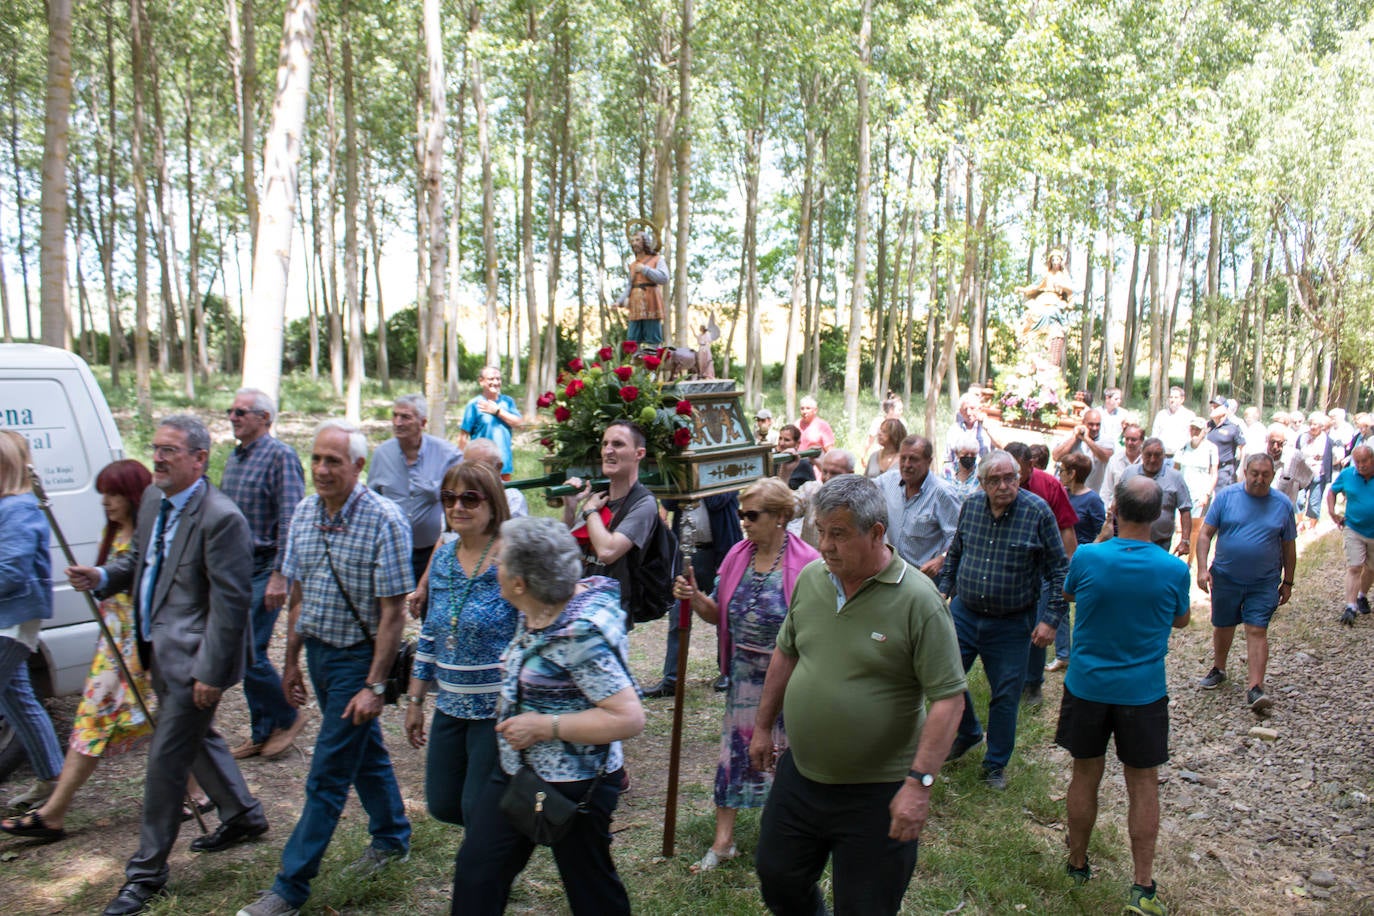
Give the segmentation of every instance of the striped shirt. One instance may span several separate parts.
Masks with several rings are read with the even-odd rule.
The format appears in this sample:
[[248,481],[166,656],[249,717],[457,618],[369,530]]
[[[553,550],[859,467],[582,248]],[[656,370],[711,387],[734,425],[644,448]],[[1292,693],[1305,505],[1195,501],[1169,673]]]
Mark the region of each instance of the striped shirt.
[[958,526],[941,573],[940,591],[949,596],[957,595],[973,612],[989,616],[1006,616],[1035,607],[1042,581],[1049,590],[1049,603],[1043,622],[1056,629],[1068,610],[1063,587],[1068,562],[1054,514],[1044,500],[1023,488],[1000,517],[993,517],[986,495],[969,497],[962,506]]
[[[381,619],[377,598],[405,595],[414,589],[410,527],[394,503],[358,483],[337,515],[328,517],[322,500],[315,493],[302,500],[294,515],[281,572],[302,585],[303,601],[296,631],[342,649],[376,636]],[[326,545],[334,568],[369,633],[363,633],[344,599],[326,557]]]
[[237,446],[226,462],[219,488],[236,504],[247,520],[252,537],[255,552],[272,551],[274,570],[281,571],[284,547],[288,539],[293,511],[304,496],[303,467],[294,449],[266,433],[248,444]]
[[515,633],[518,614],[501,596],[496,563],[471,580],[457,560],[455,547],[441,548],[433,556],[429,581],[429,608],[418,641],[412,676],[419,681],[438,682],[437,710],[461,719],[494,719],[504,671],[501,656]]

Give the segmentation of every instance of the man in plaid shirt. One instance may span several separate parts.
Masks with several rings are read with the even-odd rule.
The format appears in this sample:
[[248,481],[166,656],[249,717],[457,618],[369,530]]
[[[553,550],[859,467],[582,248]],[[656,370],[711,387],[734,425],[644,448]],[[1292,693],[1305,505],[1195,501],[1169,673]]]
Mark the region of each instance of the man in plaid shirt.
[[[991,693],[988,716],[988,745],[983,764],[985,783],[995,790],[1006,788],[1004,770],[1014,747],[1020,694],[1025,677],[1027,641],[1041,648],[1053,642],[1055,631],[1068,611],[1063,586],[1068,561],[1054,515],[1043,499],[1020,488],[1020,469],[1017,460],[1001,449],[988,452],[977,469],[982,493],[970,495],[963,504],[956,532],[939,579],[940,591],[949,597],[965,671],[981,656]],[[948,759],[956,759],[983,740],[983,731],[966,692],[963,720]],[[1048,607],[1037,624],[1037,607],[1042,581],[1049,592]]]
[[360,430],[344,421],[330,420],[320,425],[312,447],[311,466],[316,494],[302,500],[293,520],[282,571],[292,582],[288,642],[282,680],[287,699],[298,708],[308,700],[300,658],[303,647],[321,712],[320,731],[312,758],[303,811],[282,854],[280,871],[270,891],[239,911],[239,916],[281,916],[295,913],[306,900],[350,792],[354,786],[368,818],[371,844],[349,869],[366,877],[407,858],[411,829],[379,724],[386,680],[403,633],[405,596],[413,589],[410,525],[395,503],[358,483],[368,446]]
[[251,736],[230,751],[236,760],[262,754],[270,758],[286,752],[302,728],[305,720],[284,698],[278,673],[267,654],[280,610],[286,601],[288,582],[280,572],[292,516],[304,495],[303,469],[294,449],[271,436],[270,429],[277,409],[274,400],[260,389],[240,388],[227,414],[239,444],[226,462],[220,487],[246,517],[253,540],[254,564],[250,618],[252,629],[252,654],[244,674],[243,689],[250,716]]

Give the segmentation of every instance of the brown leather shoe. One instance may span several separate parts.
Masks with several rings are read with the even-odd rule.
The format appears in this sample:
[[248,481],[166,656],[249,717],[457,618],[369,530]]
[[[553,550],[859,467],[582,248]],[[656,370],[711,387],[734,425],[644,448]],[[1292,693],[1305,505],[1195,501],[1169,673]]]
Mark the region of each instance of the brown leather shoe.
[[254,742],[250,737],[241,744],[231,749],[231,756],[236,760],[240,760],[259,755],[263,748],[264,742]]
[[274,758],[284,753],[291,748],[295,739],[300,733],[305,725],[306,717],[302,712],[298,712],[296,719],[291,726],[273,731],[262,745],[260,751],[261,755],[266,758]]

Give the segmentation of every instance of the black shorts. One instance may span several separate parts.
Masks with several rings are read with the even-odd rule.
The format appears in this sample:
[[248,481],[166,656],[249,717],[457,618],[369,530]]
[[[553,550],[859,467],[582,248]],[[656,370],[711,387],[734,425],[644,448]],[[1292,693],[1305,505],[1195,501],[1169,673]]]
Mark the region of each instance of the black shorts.
[[1109,737],[1115,736],[1117,756],[1123,765],[1139,769],[1156,767],[1168,761],[1168,697],[1144,705],[1124,705],[1099,703],[1075,697],[1066,687],[1063,694],[1055,741],[1077,759],[1089,759],[1105,756]]

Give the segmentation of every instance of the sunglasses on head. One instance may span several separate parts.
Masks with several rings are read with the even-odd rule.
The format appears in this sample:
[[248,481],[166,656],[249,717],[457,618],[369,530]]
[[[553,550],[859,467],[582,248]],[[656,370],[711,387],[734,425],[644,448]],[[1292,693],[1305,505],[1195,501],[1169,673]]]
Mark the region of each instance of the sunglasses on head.
[[444,508],[451,508],[456,503],[461,503],[462,507],[469,510],[476,509],[487,500],[486,496],[479,491],[470,489],[459,493],[445,489],[440,491],[440,498]]
[[766,510],[737,510],[738,517],[741,521],[746,520],[752,523],[756,523],[763,515],[768,514]]

